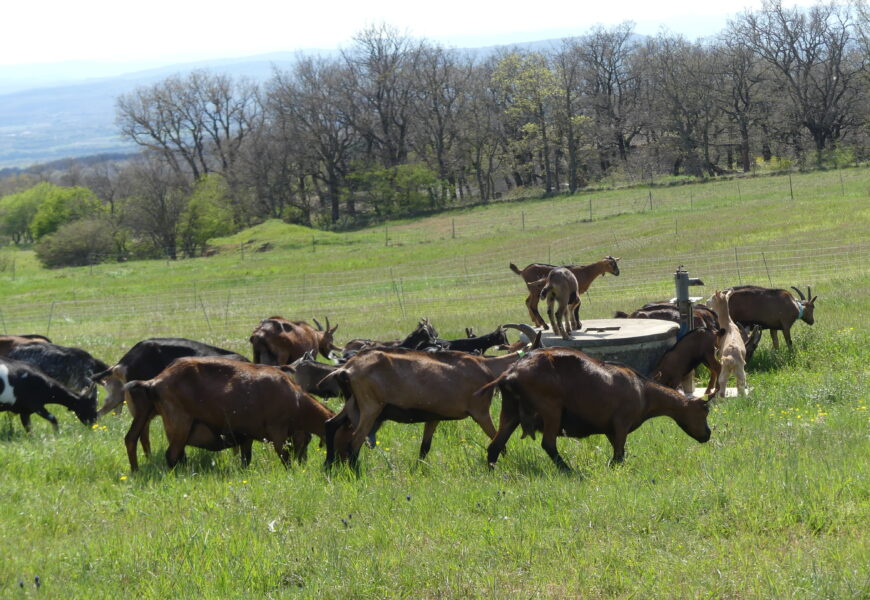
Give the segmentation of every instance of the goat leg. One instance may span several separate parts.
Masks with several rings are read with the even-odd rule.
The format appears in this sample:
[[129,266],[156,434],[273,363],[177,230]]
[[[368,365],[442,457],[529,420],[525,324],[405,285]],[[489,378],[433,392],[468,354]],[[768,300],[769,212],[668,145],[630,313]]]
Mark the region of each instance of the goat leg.
[[429,421],[425,423],[423,437],[419,453],[419,460],[424,460],[430,450],[432,438],[437,427],[440,421]]

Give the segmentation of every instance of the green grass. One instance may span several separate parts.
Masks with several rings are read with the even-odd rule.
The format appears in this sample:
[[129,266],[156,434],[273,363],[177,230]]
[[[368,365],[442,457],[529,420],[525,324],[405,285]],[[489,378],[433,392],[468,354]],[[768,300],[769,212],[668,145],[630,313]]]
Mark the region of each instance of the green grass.
[[[415,459],[423,426],[387,424],[376,449],[362,451],[361,475],[320,470],[324,450],[311,448],[308,463],[285,470],[267,445],[256,445],[252,467],[243,470],[232,453],[189,452],[189,463],[169,473],[161,456],[165,443],[158,423],[151,429],[157,455],[130,476],[122,441],[130,418],[111,416],[89,431],[59,406],[60,434],[39,418],[28,436],[17,421],[0,417],[0,597],[124,598],[870,598],[870,352],[867,333],[870,310],[869,170],[793,175],[794,202],[785,177],[720,182],[653,189],[653,210],[645,188],[511,204],[500,204],[386,225],[362,231],[335,234],[271,222],[215,243],[217,256],[174,263],[142,262],[50,271],[40,269],[29,252],[2,251],[15,257],[15,273],[0,271],[0,325],[8,332],[47,332],[59,343],[83,346],[107,362],[116,359],[137,340],[154,335],[184,335],[250,353],[246,339],[260,318],[277,313],[291,318],[329,315],[341,341],[357,336],[397,338],[427,314],[445,336],[459,335],[468,324],[483,333],[500,322],[526,321],[522,282],[506,268],[509,261],[589,262],[607,254],[623,256],[621,277],[597,280],[583,301],[582,318],[601,317],[673,294],[672,272],[679,263],[706,282],[703,294],[736,282],[809,286],[819,295],[815,326],[795,325],[795,352],[773,352],[767,334],[748,371],[750,397],[722,402],[711,413],[712,440],[698,445],[667,418],[650,421],[629,437],[625,464],[610,469],[607,438],[559,439],[560,450],[576,472],[559,474],[535,440],[513,438],[494,472],[485,467],[486,436],[470,421],[441,424],[426,463]],[[594,221],[585,222],[591,197]]]

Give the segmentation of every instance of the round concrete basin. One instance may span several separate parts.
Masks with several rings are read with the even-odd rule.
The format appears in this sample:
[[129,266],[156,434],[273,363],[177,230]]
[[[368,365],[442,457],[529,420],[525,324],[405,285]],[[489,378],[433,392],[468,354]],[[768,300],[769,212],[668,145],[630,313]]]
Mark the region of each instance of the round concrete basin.
[[583,319],[581,330],[572,332],[571,338],[566,340],[549,330],[543,332],[541,342],[544,347],[559,346],[577,348],[598,359],[613,362],[618,362],[632,367],[644,375],[651,375],[651,371],[657,366],[663,354],[676,344],[679,325],[670,321],[654,319]]

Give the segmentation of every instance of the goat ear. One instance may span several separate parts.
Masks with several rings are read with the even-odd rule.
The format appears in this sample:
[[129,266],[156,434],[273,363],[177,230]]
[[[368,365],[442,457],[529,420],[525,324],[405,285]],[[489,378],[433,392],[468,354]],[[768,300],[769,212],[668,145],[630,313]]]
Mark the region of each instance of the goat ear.
[[816,300],[818,296],[814,296],[807,304],[809,305],[813,305]]

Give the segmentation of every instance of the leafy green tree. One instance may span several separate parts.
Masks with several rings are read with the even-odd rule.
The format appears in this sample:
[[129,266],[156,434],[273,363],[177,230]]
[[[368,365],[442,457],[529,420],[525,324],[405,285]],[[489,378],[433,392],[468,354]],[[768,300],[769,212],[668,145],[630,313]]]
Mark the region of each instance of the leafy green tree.
[[38,239],[57,230],[60,226],[83,218],[96,216],[102,213],[103,209],[100,201],[92,191],[83,187],[62,187],[47,183],[42,183],[23,193],[37,196],[38,208],[30,223],[29,227],[34,239]]
[[181,248],[186,255],[193,256],[202,251],[209,239],[232,233],[235,229],[231,204],[229,189],[224,179],[216,174],[211,174],[200,179],[179,219],[180,223],[179,233]]
[[33,238],[30,228],[30,224],[38,210],[40,202],[39,195],[28,190],[3,197],[0,201],[0,233],[7,235],[17,244],[32,242]]
[[545,55],[537,52],[523,53],[515,51],[504,56],[500,59],[493,75],[494,84],[501,90],[506,101],[506,113],[519,135],[514,144],[516,156],[526,156],[529,163],[533,162],[535,156],[539,158],[545,186],[545,193],[549,195],[557,189],[557,179],[554,172],[553,147],[552,135],[554,103],[559,91],[557,81]]
[[404,164],[393,167],[383,168],[372,168],[353,172],[347,177],[353,189],[364,193],[366,198],[378,216],[395,216],[412,214],[437,205],[438,196],[435,190],[440,183],[436,175],[432,170],[421,164]]

